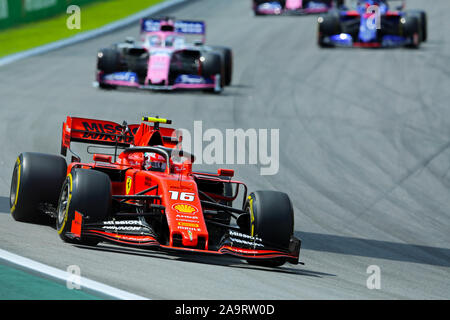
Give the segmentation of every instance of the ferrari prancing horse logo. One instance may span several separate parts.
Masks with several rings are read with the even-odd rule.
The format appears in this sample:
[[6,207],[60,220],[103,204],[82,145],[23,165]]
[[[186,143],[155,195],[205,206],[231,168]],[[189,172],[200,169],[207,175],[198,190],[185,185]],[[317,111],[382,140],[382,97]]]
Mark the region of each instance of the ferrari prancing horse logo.
[[132,177],[128,176],[130,177],[127,177],[126,184],[126,194],[128,195],[131,189],[132,183]]

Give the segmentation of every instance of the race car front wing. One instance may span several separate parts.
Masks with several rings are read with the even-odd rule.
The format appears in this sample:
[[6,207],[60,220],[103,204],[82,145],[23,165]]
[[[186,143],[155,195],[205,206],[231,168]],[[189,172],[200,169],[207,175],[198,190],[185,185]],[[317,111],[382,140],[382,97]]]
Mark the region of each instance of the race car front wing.
[[120,245],[152,249],[159,249],[167,251],[178,251],[202,254],[225,255],[233,256],[241,259],[254,260],[263,260],[281,258],[292,264],[298,264],[301,244],[300,240],[292,236],[290,240],[289,248],[285,249],[277,248],[269,243],[258,237],[253,237],[234,230],[230,230],[225,235],[218,246],[212,250],[181,246],[162,244],[157,240],[157,237],[150,228],[139,220],[113,220],[96,223],[84,223],[82,214],[77,213],[72,223],[71,232],[66,236],[75,239],[95,238]]
[[201,90],[210,89],[216,92],[221,92],[223,89],[221,85],[221,75],[219,74],[214,75],[209,78],[205,78],[197,75],[181,75],[176,79],[174,84],[141,84],[137,81],[138,77],[134,72],[119,72],[111,74],[104,74],[100,71],[97,75],[97,81],[93,82],[93,86],[96,87],[103,85],[123,87],[128,87],[145,90],[173,91],[178,89],[193,90]]

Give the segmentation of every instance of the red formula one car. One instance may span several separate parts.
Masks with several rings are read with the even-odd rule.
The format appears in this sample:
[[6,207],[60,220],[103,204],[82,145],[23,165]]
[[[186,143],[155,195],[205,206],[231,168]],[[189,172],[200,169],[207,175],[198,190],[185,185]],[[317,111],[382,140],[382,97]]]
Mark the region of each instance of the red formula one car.
[[[63,241],[76,244],[95,245],[102,241],[144,248],[234,256],[246,260],[250,263],[268,266],[279,266],[286,262],[297,264],[299,259],[300,240],[294,237],[294,216],[291,201],[285,193],[274,191],[258,191],[248,194],[246,184],[233,179],[234,170],[220,169],[215,173],[196,172],[192,171],[194,156],[179,149],[180,140],[175,129],[159,126],[172,121],[158,118],[144,118],[145,123],[129,125],[100,120],[69,117],[63,124],[61,153],[65,156],[68,150],[73,154],[71,163],[67,165],[65,158],[60,156],[26,152],[19,155],[14,168],[11,186],[10,204],[13,218],[18,221],[39,222],[46,220],[56,220],[56,228]],[[88,147],[87,152],[93,154],[93,163],[84,163],[70,150],[71,142],[97,144]],[[233,207],[241,190],[242,204]],[[99,149],[103,153],[93,153],[94,149]]]

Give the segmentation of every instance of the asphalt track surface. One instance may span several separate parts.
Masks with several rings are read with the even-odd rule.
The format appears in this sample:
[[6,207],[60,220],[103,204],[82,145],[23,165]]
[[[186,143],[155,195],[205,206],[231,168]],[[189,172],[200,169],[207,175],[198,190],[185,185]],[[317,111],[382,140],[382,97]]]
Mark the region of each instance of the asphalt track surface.
[[[5,66],[0,71],[0,146],[0,248],[62,269],[70,265],[79,265],[83,276],[152,299],[450,299],[450,112],[448,102],[450,98],[450,5],[447,0],[423,1],[408,1],[409,8],[426,8],[429,18],[429,41],[419,50],[397,49],[384,50],[346,49],[326,50],[316,47],[316,17],[252,17],[249,1],[235,0],[197,0],[166,13],[182,18],[206,19],[209,43],[228,45],[234,48],[235,63],[233,85],[221,95],[198,93],[155,93],[124,90],[103,92],[92,87],[96,50],[138,32],[136,26],[73,46]],[[203,128],[270,128],[280,128],[280,170],[275,176],[260,176],[258,165],[236,165],[237,178],[247,182],[251,190],[265,189],[286,191],[295,205],[295,234],[304,241],[300,258],[306,265],[288,265],[275,269],[250,266],[241,261],[228,258],[179,256],[101,245],[92,250],[63,243],[52,227],[14,222],[9,213],[9,189],[14,161],[21,151],[59,153],[61,124],[67,115],[134,122],[142,116],[155,114],[173,119],[176,127],[193,128],[193,120],[203,120]],[[369,290],[366,286],[369,265],[378,265],[381,271],[381,289]]]

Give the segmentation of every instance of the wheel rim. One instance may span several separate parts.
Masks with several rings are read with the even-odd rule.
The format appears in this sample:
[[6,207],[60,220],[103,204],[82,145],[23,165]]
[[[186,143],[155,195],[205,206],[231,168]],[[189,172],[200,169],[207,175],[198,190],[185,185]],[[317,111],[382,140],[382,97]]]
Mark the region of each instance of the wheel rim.
[[60,226],[63,222],[67,211],[70,194],[70,186],[68,182],[66,181],[63,187],[58,206],[58,223]]
[[14,208],[16,203],[18,187],[18,176],[19,166],[16,162],[13,172],[13,175],[12,180],[10,194],[10,208]]

